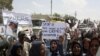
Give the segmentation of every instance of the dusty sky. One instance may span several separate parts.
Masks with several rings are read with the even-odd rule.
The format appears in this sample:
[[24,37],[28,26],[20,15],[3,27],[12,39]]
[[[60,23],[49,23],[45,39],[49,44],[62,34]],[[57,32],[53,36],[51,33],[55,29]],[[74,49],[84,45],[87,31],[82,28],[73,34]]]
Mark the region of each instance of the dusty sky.
[[[91,20],[100,20],[99,17],[100,19],[100,0],[53,0],[51,1],[53,1],[53,13],[55,13],[55,12],[60,14],[63,15],[67,14],[75,16],[73,15],[75,15],[75,10],[77,13],[77,17],[78,19],[91,18]],[[51,0],[18,0],[13,0],[13,4],[14,8],[13,10],[14,12],[25,13],[30,14],[35,13],[50,14],[50,2]]]

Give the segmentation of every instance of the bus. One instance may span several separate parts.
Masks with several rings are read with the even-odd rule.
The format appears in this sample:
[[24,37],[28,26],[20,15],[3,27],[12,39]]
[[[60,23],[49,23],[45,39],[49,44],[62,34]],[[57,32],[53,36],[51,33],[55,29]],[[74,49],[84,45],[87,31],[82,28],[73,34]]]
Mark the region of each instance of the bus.
[[34,34],[38,35],[39,33],[42,29],[42,22],[45,22],[47,20],[45,19],[34,19],[36,20],[32,20],[33,27],[32,27]]

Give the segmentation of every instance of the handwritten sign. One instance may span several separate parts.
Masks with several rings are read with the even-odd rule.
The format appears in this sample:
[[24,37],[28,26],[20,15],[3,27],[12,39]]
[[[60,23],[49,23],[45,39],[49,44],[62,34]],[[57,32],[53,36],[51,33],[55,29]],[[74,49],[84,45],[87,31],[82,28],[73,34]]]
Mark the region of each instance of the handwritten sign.
[[64,34],[65,30],[65,23],[63,22],[43,22],[42,25],[42,37],[45,39],[57,39],[59,36]]

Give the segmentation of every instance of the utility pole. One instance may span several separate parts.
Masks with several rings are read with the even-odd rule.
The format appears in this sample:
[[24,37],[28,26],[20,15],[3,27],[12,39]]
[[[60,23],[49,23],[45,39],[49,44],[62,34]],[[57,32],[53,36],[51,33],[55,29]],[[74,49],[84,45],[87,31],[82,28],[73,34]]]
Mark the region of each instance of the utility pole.
[[2,9],[0,9],[0,24],[4,23],[3,22],[2,15]]
[[75,11],[75,19],[77,16],[77,11]]
[[51,1],[51,17],[52,15],[52,0]]

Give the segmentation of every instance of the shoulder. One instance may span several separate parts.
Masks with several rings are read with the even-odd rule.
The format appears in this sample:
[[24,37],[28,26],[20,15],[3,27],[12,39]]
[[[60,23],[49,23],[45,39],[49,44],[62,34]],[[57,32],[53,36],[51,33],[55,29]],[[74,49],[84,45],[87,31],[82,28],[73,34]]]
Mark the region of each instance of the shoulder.
[[50,49],[45,48],[47,49],[45,49],[46,53],[46,56],[51,56],[51,54]]

